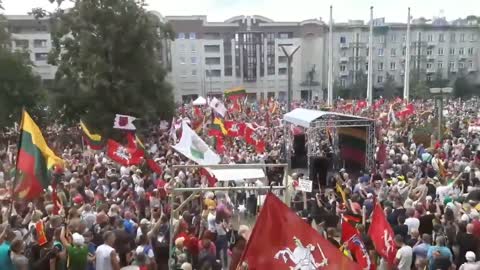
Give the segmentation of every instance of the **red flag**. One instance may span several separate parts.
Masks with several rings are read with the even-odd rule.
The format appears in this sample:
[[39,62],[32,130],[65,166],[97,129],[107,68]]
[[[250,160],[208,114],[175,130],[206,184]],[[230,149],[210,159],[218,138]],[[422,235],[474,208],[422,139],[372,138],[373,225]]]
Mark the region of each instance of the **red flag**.
[[201,168],[199,172],[199,173],[201,176],[205,176],[207,178],[208,186],[210,187],[214,187],[217,181],[217,179],[208,172],[205,168]]
[[216,152],[219,154],[223,154],[225,151],[224,141],[222,136],[216,136],[215,138]]
[[162,169],[161,168],[153,159],[149,158],[146,161],[149,168],[151,170],[159,175],[163,174],[162,173]]
[[231,137],[239,137],[244,136],[246,127],[246,124],[233,121],[224,121],[224,126],[226,130],[227,128],[227,135]]
[[350,270],[361,269],[361,267],[344,255],[334,246],[298,216],[273,194],[269,193],[266,198],[264,205],[260,213],[239,264],[247,263],[249,270],[268,270],[311,269],[334,270],[342,269],[346,269]]
[[135,138],[132,132],[127,132],[126,136],[127,138],[127,147],[130,148],[136,149],[137,148],[137,144],[135,140]]
[[383,210],[379,204],[376,204],[374,210],[372,214],[372,218],[370,227],[368,233],[374,244],[376,250],[379,255],[386,259],[386,261],[393,266],[397,250],[394,241],[394,233],[384,214]]
[[194,106],[194,111],[195,115],[199,118],[202,118],[203,116],[203,114],[201,108],[197,106]]
[[341,239],[342,241],[354,256],[358,264],[364,269],[372,269],[372,264],[370,260],[369,254],[363,242],[357,229],[353,227],[350,223],[346,221],[342,221],[342,235]]
[[257,153],[264,153],[265,151],[266,145],[264,140],[258,140],[257,142],[256,140],[255,148]]
[[356,105],[356,109],[354,110],[358,111],[366,107],[367,106],[367,102],[365,100],[362,100],[358,101]]
[[131,148],[125,147],[117,142],[113,140],[109,139],[107,143],[107,155],[108,157],[121,165],[126,166],[135,165],[139,165],[141,161],[144,156],[144,151],[136,148]]

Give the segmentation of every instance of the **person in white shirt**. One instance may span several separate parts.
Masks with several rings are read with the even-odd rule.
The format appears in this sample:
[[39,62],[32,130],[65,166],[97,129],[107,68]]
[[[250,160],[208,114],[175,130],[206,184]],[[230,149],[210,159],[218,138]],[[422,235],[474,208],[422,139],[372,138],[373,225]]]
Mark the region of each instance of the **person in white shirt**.
[[402,236],[400,235],[396,235],[395,238],[395,242],[399,249],[397,251],[395,259],[395,262],[399,270],[410,270],[412,265],[413,253],[413,251],[411,247],[405,244]]
[[406,210],[406,214],[408,217],[405,221],[405,223],[404,224],[408,226],[408,233],[410,234],[414,229],[418,230],[420,223],[419,219],[415,217],[414,218],[415,210],[412,208],[410,208]]
[[480,262],[476,262],[476,256],[474,252],[470,251],[468,251],[465,256],[467,262],[463,263],[459,268],[459,270],[476,270],[480,269]]
[[118,255],[113,247],[115,240],[115,234],[111,231],[107,231],[104,235],[104,244],[100,245],[96,250],[95,255],[96,260],[95,263],[95,270],[120,270],[120,265]]

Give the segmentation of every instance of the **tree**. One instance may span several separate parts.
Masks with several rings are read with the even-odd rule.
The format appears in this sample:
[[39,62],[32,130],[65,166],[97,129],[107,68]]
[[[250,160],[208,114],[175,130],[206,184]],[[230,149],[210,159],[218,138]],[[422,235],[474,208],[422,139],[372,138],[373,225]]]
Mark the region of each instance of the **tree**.
[[440,88],[447,87],[449,83],[449,80],[443,78],[443,73],[442,75],[441,71],[437,71],[433,80],[428,82],[428,86],[431,88]]
[[429,95],[430,95],[429,88],[425,82],[423,81],[417,81],[413,83],[411,83],[411,94],[413,98],[418,99],[428,99]]
[[[65,121],[76,123],[80,119],[84,119],[94,128],[108,133],[111,129],[115,113],[131,115],[141,119],[138,124],[156,122],[160,118],[170,117],[173,113],[173,101],[172,88],[165,80],[166,73],[159,60],[164,38],[173,36],[171,31],[146,11],[144,0],[125,0],[121,1],[101,0],[72,0],[73,7],[67,10],[62,8],[63,0],[56,0],[58,5],[54,13],[47,13],[41,9],[35,9],[31,11],[36,17],[50,16],[53,48],[49,56],[49,63],[58,67],[52,92],[55,107],[61,111]],[[161,31],[167,29],[167,34]]]
[[474,94],[474,87],[468,79],[467,77],[462,74],[455,80],[454,85],[454,96],[457,97],[463,98],[468,97]]
[[[24,106],[33,116],[38,116],[38,113],[43,111],[43,94],[40,88],[40,78],[33,72],[32,65],[27,53],[20,51],[11,52],[11,43],[7,29],[3,24],[5,21],[0,14],[0,128],[12,127],[14,122],[20,123],[21,110]],[[0,2],[0,8],[2,3]]]
[[367,86],[367,76],[366,76],[364,71],[360,70],[355,73],[356,79],[354,83],[351,88],[352,88],[352,93],[353,97],[351,98],[356,98],[361,99],[366,98]]
[[388,73],[386,74],[386,78],[383,84],[383,97],[389,99],[394,98],[398,93],[395,81],[393,76]]

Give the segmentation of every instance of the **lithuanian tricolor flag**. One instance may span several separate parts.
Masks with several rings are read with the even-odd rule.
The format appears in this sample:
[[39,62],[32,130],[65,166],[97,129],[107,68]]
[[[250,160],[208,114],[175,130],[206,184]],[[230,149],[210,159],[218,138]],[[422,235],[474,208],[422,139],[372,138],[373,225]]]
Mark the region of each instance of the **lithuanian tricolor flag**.
[[100,150],[104,147],[101,135],[97,134],[92,134],[83,122],[84,121],[80,121],[80,126],[82,130],[83,136],[82,136],[84,140],[89,147],[94,150]]
[[365,163],[366,154],[366,150],[367,132],[365,127],[344,127],[342,128],[337,128],[340,150],[341,155],[342,159],[353,162],[359,165],[363,166]]
[[22,117],[20,140],[16,168],[16,174],[14,186],[14,194],[18,199],[30,200],[39,197],[50,184],[51,176],[50,170],[56,165],[63,166],[63,160],[55,155],[55,154],[48,146],[39,128],[27,112],[23,110]]
[[222,135],[224,136],[228,134],[228,132],[224,125],[223,121],[220,118],[216,117],[215,118],[211,126],[209,133],[210,136],[218,136]]
[[241,97],[246,95],[246,90],[242,85],[241,87],[237,87],[225,90],[224,93],[225,98],[232,99],[232,98]]

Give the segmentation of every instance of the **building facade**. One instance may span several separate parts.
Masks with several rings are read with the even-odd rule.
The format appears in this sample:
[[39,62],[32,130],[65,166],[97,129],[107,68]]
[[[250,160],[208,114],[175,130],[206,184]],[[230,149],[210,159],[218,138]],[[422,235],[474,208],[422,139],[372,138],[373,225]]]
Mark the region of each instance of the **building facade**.
[[292,65],[292,86],[294,98],[310,98],[314,96],[322,97],[322,91],[324,87],[326,50],[325,45],[325,24],[319,20],[311,20],[299,22],[276,22],[261,16],[239,16],[229,19],[224,22],[208,22],[205,16],[166,16],[166,20],[171,24],[177,36],[171,47],[172,63],[172,82],[176,89],[175,95],[177,99],[189,100],[199,95],[221,95],[225,89],[244,85],[251,99],[260,98],[276,97],[282,99],[286,98],[287,86],[287,58],[281,49],[282,45],[288,50],[300,46],[293,58]]
[[[299,47],[292,60],[292,86],[294,99],[322,98],[327,88],[328,53],[328,25],[321,20],[315,19],[298,22],[277,22],[262,16],[237,16],[222,22],[209,22],[206,16],[162,16],[157,12],[150,12],[162,22],[170,23],[176,35],[175,41],[164,40],[160,61],[169,72],[167,79],[173,84],[176,101],[188,101],[198,96],[221,95],[225,89],[244,85],[251,99],[275,97],[282,100],[286,99],[288,83],[287,58],[281,48],[291,51]],[[412,21],[410,39],[410,77],[428,81],[438,78],[453,80],[461,73],[480,84],[480,26],[477,21],[459,20],[449,22],[442,18],[427,20],[420,18]],[[335,23],[333,29],[333,67],[334,81],[339,87],[348,88],[360,80],[365,80],[368,69],[369,39],[369,24],[358,20],[353,20],[346,23]],[[406,48],[406,23],[386,23],[384,19],[375,19],[373,43],[373,86],[380,89],[390,76],[398,88],[404,85]],[[12,50],[20,49],[28,51],[37,72],[44,80],[52,80],[57,68],[47,64],[47,57],[52,45],[47,20],[37,20],[27,15],[7,16],[8,25],[12,38]]]
[[8,24],[8,28],[12,41],[12,50],[19,50],[28,52],[30,59],[34,66],[34,69],[43,80],[53,80],[57,69],[56,67],[48,64],[48,55],[52,47],[52,42],[49,30],[49,24],[48,19],[36,19],[32,16],[28,15],[7,15],[6,17]]

